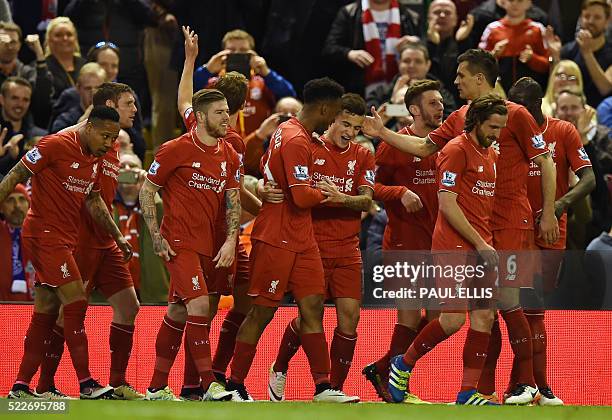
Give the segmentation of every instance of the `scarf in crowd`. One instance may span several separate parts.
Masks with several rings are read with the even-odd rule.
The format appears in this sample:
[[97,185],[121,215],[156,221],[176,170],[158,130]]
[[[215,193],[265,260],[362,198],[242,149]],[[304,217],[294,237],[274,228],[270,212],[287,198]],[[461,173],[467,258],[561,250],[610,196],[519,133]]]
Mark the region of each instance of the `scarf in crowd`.
[[365,46],[365,50],[374,57],[374,63],[366,68],[366,84],[385,81],[390,82],[398,72],[396,56],[396,46],[401,36],[400,14],[398,0],[391,0],[390,7],[386,22],[388,25],[385,39],[384,56],[381,45],[381,38],[375,21],[372,12],[369,7],[369,0],[361,0],[362,12],[362,18]]

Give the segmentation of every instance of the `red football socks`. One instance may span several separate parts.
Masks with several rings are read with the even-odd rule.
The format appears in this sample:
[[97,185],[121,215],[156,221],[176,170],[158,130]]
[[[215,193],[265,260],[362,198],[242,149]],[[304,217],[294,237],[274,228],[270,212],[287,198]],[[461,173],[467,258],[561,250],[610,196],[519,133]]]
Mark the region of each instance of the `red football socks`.
[[325,334],[321,332],[322,333],[315,333],[301,334],[300,339],[309,362],[311,374],[316,385],[324,383],[329,383],[330,363],[329,353],[325,336]]
[[389,349],[387,353],[375,363],[378,372],[386,378],[388,377],[390,358],[397,355],[404,354],[417,336],[417,331],[414,330],[402,324],[395,324],[395,325]]
[[487,355],[486,353],[488,348],[490,333],[476,331],[470,328],[467,334],[463,350],[463,373],[461,387],[461,391],[464,391],[476,389],[478,384]]
[[235,383],[240,384],[244,383],[244,380],[248,374],[249,371],[256,353],[256,344],[251,344],[239,341],[236,341],[234,356],[231,362],[231,373],[230,380]]
[[185,352],[184,371],[183,387],[188,388],[196,388],[200,386],[200,376],[189,346],[188,345],[187,337],[185,334],[184,339],[184,348]]
[[336,328],[335,330],[330,349],[331,370],[330,377],[331,385],[333,389],[341,390],[346,379],[351,366],[352,361],[357,340],[357,334],[351,335],[343,333]]
[[169,373],[180,348],[184,328],[185,324],[174,321],[165,314],[164,319],[158,332],[155,345],[156,353],[156,358],[154,372],[149,388],[152,389],[159,389],[167,386]]
[[546,367],[547,363],[546,358],[546,350],[547,346],[546,339],[546,331],[544,319],[544,310],[532,311],[526,310],[525,313],[530,328],[533,348],[533,368],[534,378],[539,389],[542,388],[548,387],[546,372]]
[[111,358],[110,375],[109,384],[114,387],[126,384],[126,372],[132,348],[133,342],[134,325],[117,324],[113,322],[110,327],[109,346],[110,344]]
[[84,325],[85,315],[89,303],[85,300],[80,300],[63,306],[64,322],[64,330],[66,342],[78,380],[82,382],[91,378],[89,367],[88,343]]
[[502,341],[501,332],[497,317],[494,321],[492,326],[488,344],[487,355],[478,384],[477,391],[484,395],[491,395],[495,390],[495,375],[497,362],[501,349]]
[[289,362],[299,349],[301,345],[301,342],[299,334],[299,330],[297,327],[297,318],[294,318],[287,326],[284,332],[273,369],[276,372],[287,372]]
[[414,340],[412,344],[405,353],[403,357],[404,362],[409,366],[414,366],[418,360],[435,347],[435,346],[449,337],[444,331],[440,324],[439,319],[435,319],[430,322],[425,327],[417,336]]
[[204,390],[208,389],[211,383],[215,381],[212,371],[212,362],[208,328],[208,317],[204,316],[200,316],[188,315],[185,330],[185,338],[195,365],[201,379],[201,384]]
[[45,350],[45,343],[50,335],[57,318],[58,314],[46,314],[34,312],[32,316],[31,321],[24,340],[24,351],[16,381],[18,383],[28,385],[33,377],[42,361]]
[[517,369],[516,376],[517,383],[535,386],[535,382],[533,376],[533,357],[532,353],[533,349],[529,324],[521,308],[517,308],[509,311],[501,311],[502,316],[507,325],[510,343],[513,351]]
[[64,329],[56,324],[49,338],[45,343],[46,344],[44,355],[40,367],[40,375],[36,391],[39,393],[47,392],[54,383],[54,378],[63,354],[64,348]]
[[237,333],[246,315],[241,313],[230,310],[227,314],[223,322],[219,335],[219,339],[216,351],[213,360],[212,366],[213,372],[225,375],[228,366],[234,354]]

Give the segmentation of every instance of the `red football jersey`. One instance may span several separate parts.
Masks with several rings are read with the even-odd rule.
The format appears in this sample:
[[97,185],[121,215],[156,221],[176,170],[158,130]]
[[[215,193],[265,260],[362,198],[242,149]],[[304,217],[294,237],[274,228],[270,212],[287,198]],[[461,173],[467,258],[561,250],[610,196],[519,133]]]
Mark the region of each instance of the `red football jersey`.
[[287,249],[294,252],[302,252],[317,246],[314,235],[311,214],[311,209],[299,208],[294,202],[289,188],[296,186],[310,186],[312,169],[312,137],[295,117],[279,126],[272,136],[268,150],[261,160],[261,171],[264,176],[264,182],[272,181],[286,194],[283,203],[272,203],[264,202],[254,224],[252,238],[280,248]]
[[[556,200],[565,195],[569,190],[569,170],[576,172],[585,167],[591,167],[590,160],[582,144],[579,133],[571,123],[553,118],[547,117],[542,129],[543,138],[556,165]],[[531,162],[528,181],[528,196],[535,217],[542,210],[542,198],[541,171],[535,163]],[[536,237],[536,244],[542,248],[559,249],[565,249],[567,224],[567,217],[565,213],[559,222],[560,234],[559,240],[554,244],[546,244],[542,238]]]
[[[110,214],[112,214],[112,203],[115,197],[118,183],[119,163],[119,143],[115,141],[113,148],[100,158],[99,177],[100,194],[107,207]],[[94,221],[85,205],[81,209],[81,215],[82,221],[79,232],[79,246],[84,248],[105,249],[113,247],[115,243],[112,235]]]
[[172,247],[187,248],[205,256],[212,257],[215,220],[225,200],[225,189],[239,189],[240,175],[240,161],[236,152],[223,139],[219,139],[215,146],[206,146],[198,139],[194,126],[189,132],[176,139],[164,143],[157,153],[147,175],[150,182],[160,187],[164,187],[163,195],[164,213],[161,229],[162,234]]
[[[399,199],[385,200],[384,204],[388,219],[383,238],[383,249],[404,249],[408,250],[431,249],[431,240],[438,210],[436,171],[437,152],[425,158],[420,158],[411,154],[405,153],[383,142],[378,148],[376,154],[376,179],[377,185],[396,186],[403,186],[418,195],[423,205],[422,209],[413,213],[408,213]],[[402,134],[416,135],[407,127],[398,132]]]
[[[358,188],[363,186],[374,189],[374,158],[368,150],[358,144],[350,143],[346,149],[341,149],[322,136],[319,143],[313,143],[312,156],[313,163],[312,172],[312,180],[316,182],[326,180],[336,185],[341,192],[352,196],[359,195]],[[361,212],[342,207],[322,205],[312,208],[312,217],[315,236],[322,258],[336,258],[360,256],[359,241],[359,234],[361,227]]]
[[[490,226],[496,191],[496,165],[497,154],[491,147],[483,148],[476,144],[464,133],[448,143],[440,153],[437,161],[439,184],[438,191],[445,191],[457,194],[457,203],[468,221],[487,243],[492,243],[492,232]],[[432,250],[474,249],[474,246],[459,234],[446,219],[443,214],[439,211],[434,231],[432,242]]]
[[39,143],[24,156],[21,160],[25,167],[32,172],[32,196],[31,205],[23,226],[23,236],[34,238],[50,238],[58,243],[72,247],[77,245],[80,221],[80,211],[86,197],[92,189],[99,190],[98,185],[94,185],[98,178],[98,174],[101,169],[98,158],[90,154],[82,147],[78,131],[50,135],[42,138]]
[[[238,132],[229,126],[225,138],[224,139],[234,150],[238,155],[240,163],[240,173],[242,177],[244,173],[243,159],[246,152],[246,147],[242,138]],[[225,238],[227,230],[226,211],[225,201],[222,201],[215,224],[215,237],[223,241]],[[188,108],[185,112],[183,119],[184,123],[188,130],[192,130],[195,126],[197,122],[193,108]]]
[[[492,230],[513,229],[533,230],[533,218],[527,195],[527,181],[530,161],[536,157],[547,152],[546,145],[541,136],[539,127],[533,118],[523,106],[507,101],[508,117],[506,128],[502,129],[498,143],[500,157],[497,168],[498,172],[494,211],[492,222]],[[467,104],[451,114],[441,127],[430,133],[429,138],[441,148],[449,140],[461,134],[468,108]]]

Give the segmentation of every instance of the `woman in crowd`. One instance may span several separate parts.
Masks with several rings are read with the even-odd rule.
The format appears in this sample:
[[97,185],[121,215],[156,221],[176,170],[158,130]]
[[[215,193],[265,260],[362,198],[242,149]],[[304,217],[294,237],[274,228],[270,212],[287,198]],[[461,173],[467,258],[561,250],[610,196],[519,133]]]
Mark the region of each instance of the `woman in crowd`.
[[86,63],[85,59],[81,57],[77,34],[75,27],[71,20],[66,17],[58,17],[51,20],[47,28],[45,43],[45,53],[48,67],[53,77],[54,93],[52,99],[54,100],[58,98],[62,91],[75,85],[81,67]]

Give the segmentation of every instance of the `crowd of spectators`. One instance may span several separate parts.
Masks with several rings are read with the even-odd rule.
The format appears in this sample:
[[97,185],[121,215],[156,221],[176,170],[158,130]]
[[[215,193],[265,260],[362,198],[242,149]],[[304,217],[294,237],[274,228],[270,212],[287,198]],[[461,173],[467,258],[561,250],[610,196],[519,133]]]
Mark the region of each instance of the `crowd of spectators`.
[[[177,136],[183,128],[176,109],[176,98],[183,51],[179,25],[189,25],[200,34],[200,52],[194,77],[194,89],[202,89],[230,70],[242,72],[249,80],[247,101],[235,127],[246,142],[245,173],[260,178],[259,161],[268,146],[270,136],[280,123],[301,110],[300,91],[306,80],[325,75],[337,79],[348,91],[358,93],[381,114],[389,126],[399,130],[411,122],[408,111],[402,110],[405,87],[422,79],[440,81],[446,116],[464,104],[455,85],[458,55],[470,48],[489,49],[498,59],[501,71],[497,89],[502,96],[519,77],[531,76],[544,88],[543,113],[573,123],[579,131],[597,177],[597,187],[586,204],[590,217],[569,242],[574,248],[585,249],[591,240],[610,230],[612,183],[612,39],[610,35],[610,1],[588,0],[579,3],[556,0],[299,0],[285,3],[268,0],[209,2],[181,0],[0,0],[0,176],[4,175],[43,136],[83,121],[91,110],[93,92],[105,82],[122,82],[134,89],[134,104],[116,105],[137,107],[132,126],[124,128],[120,133],[122,171],[138,175],[150,162],[153,153],[161,143]],[[163,292],[155,288],[167,283],[163,266],[150,249],[137,203],[138,177],[134,182],[120,181],[114,216],[136,251],[130,267],[141,296],[152,301],[163,300]],[[21,271],[13,264],[13,277],[0,275],[0,300],[18,300],[30,296],[27,256],[17,253],[21,215],[28,206],[27,190],[18,190],[0,208],[0,259],[8,261],[8,255],[21,262]],[[364,218],[362,249],[380,246],[377,233],[386,222],[385,210],[376,205]],[[361,141],[373,150],[378,140],[361,137]]]

